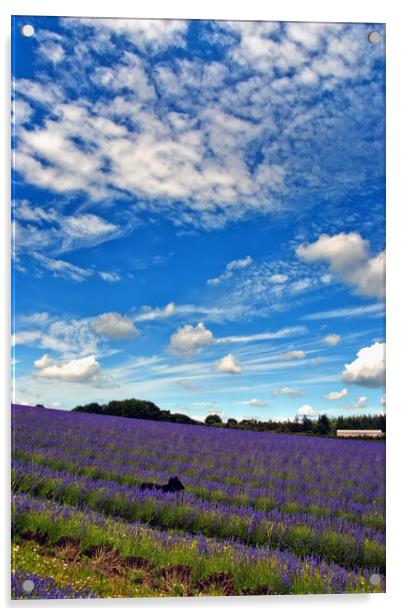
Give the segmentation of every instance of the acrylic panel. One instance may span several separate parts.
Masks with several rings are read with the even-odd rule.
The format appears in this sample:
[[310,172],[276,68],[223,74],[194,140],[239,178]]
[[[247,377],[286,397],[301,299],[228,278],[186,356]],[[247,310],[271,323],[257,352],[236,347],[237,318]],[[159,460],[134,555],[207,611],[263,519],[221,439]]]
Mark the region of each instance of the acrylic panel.
[[364,593],[385,592],[385,24],[20,17],[12,19],[13,402],[12,407],[12,595],[14,599]]

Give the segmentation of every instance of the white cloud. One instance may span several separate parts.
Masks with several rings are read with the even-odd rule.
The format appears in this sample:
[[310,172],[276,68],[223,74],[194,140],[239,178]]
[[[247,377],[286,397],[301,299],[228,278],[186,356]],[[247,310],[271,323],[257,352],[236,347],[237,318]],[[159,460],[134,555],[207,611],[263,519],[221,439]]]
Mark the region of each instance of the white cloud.
[[198,386],[193,384],[193,383],[188,380],[183,378],[184,379],[178,379],[175,383],[180,386],[191,391],[196,392],[201,392],[206,390],[206,388],[202,386]]
[[325,399],[334,401],[335,400],[339,400],[347,396],[348,392],[347,388],[343,388],[342,390],[338,392],[334,391],[329,393],[324,396]]
[[212,346],[214,342],[214,338],[212,332],[205,327],[204,324],[200,322],[196,326],[186,325],[178,329],[170,338],[170,349],[174,352],[181,353],[187,355],[191,355],[197,352],[202,348]]
[[146,306],[142,306],[141,311],[134,316],[135,322],[150,321],[160,319],[164,319],[176,316],[196,319],[201,318],[213,322],[222,322],[227,320],[232,321],[237,319],[244,313],[244,307],[240,305],[232,305],[223,307],[198,305],[190,304],[177,305],[170,301],[164,308]]
[[121,276],[119,274],[111,272],[105,272],[99,271],[98,273],[101,279],[108,282],[117,282],[121,280]]
[[335,346],[340,342],[341,338],[341,336],[337,334],[333,333],[334,334],[329,334],[322,340],[329,346]]
[[52,359],[47,355],[45,355],[34,363],[39,370],[33,374],[37,377],[49,379],[53,379],[70,382],[85,383],[97,386],[102,386],[105,382],[105,378],[101,373],[101,368],[94,355],[77,359],[73,359],[65,362],[58,362]]
[[384,393],[381,398],[380,400],[380,404],[384,406],[386,406],[386,394]]
[[298,408],[297,414],[300,416],[307,416],[305,417],[317,416],[318,414],[314,409],[313,407],[307,404],[306,404]]
[[316,51],[320,45],[325,42],[326,35],[328,27],[326,24],[320,23],[300,23],[294,22],[286,24],[286,29],[288,34],[291,39],[305,47],[310,51]]
[[317,241],[307,245],[301,245],[296,250],[297,255],[303,260],[309,262],[315,262],[324,261],[329,262],[332,273],[341,280],[349,284],[361,295],[372,296],[382,299],[385,293],[385,250],[370,259],[367,240],[362,239],[359,233],[340,233],[333,236],[322,234]]
[[41,335],[41,331],[22,331],[13,334],[13,338],[12,342],[13,346],[21,344],[30,344],[40,339]]
[[368,397],[364,396],[359,396],[354,406],[354,408],[360,409],[363,408],[367,407],[368,401]]
[[39,47],[39,52],[47,59],[51,62],[56,65],[63,59],[64,55],[64,51],[63,46],[53,41],[48,41],[43,43]]
[[96,319],[92,320],[91,325],[96,334],[115,340],[122,340],[131,338],[137,335],[138,331],[131,319],[127,316],[124,316],[118,313],[112,312],[99,315]]
[[228,354],[219,361],[215,363],[214,368],[215,371],[220,373],[239,374],[243,372],[243,368],[234,354]]
[[129,232],[132,227],[132,223],[121,227],[94,214],[63,215],[60,211],[52,207],[40,207],[32,205],[25,199],[14,203],[14,213],[16,218],[14,226],[15,240],[15,250],[18,256],[26,253],[40,260],[42,254],[42,265],[49,269],[53,262],[45,260],[51,257],[83,247],[94,246],[105,241],[110,240]]
[[[219,54],[206,63],[185,47],[189,22],[180,20],[81,19],[67,18],[61,22],[72,34],[68,37],[41,40],[62,75],[61,86],[56,88],[44,71],[35,80],[16,80],[17,97],[44,106],[49,116],[33,117],[32,126],[24,128],[17,144],[16,161],[18,172],[30,182],[62,194],[80,191],[94,201],[123,196],[137,208],[166,215],[178,225],[216,229],[234,221],[276,210],[282,203],[291,203],[296,192],[303,203],[302,187],[313,198],[329,189],[338,197],[366,187],[372,172],[382,173],[378,161],[379,146],[374,138],[373,148],[364,148],[365,127],[376,125],[383,98],[381,79],[372,79],[372,67],[383,55],[382,45],[367,47],[367,37],[363,35],[364,24],[345,25],[285,24],[261,22],[212,22],[200,27],[200,39],[219,46]],[[93,102],[82,84],[88,75],[98,84],[97,100]],[[330,101],[332,113],[315,91],[320,80],[322,91],[337,91]],[[341,153],[331,145],[339,139],[342,143]],[[104,61],[104,57],[114,58],[112,70]],[[346,89],[349,113],[345,122],[345,93]],[[252,162],[255,153],[262,159],[258,165]],[[367,112],[366,100],[376,101]],[[151,53],[169,50],[151,58]],[[362,156],[354,156],[357,148]]]
[[292,387],[284,386],[284,387],[272,391],[272,397],[276,397],[281,394],[288,395],[294,397],[302,397],[305,395],[303,391],[297,389]]
[[168,318],[172,316],[176,313],[176,307],[174,303],[170,302],[163,308],[157,308],[143,307],[143,313],[135,317],[136,322],[148,321],[152,321],[158,319],[163,319]]
[[223,281],[228,279],[232,277],[234,270],[240,270],[249,267],[253,263],[253,259],[249,256],[237,259],[232,261],[227,264],[224,272],[219,276],[215,278],[207,280],[207,284],[213,286],[217,286]]
[[38,254],[37,252],[31,253],[45,268],[53,273],[53,276],[69,279],[75,282],[83,282],[89,277],[93,275],[93,270],[89,268],[82,268],[60,259],[55,259]]
[[48,321],[49,319],[49,314],[46,312],[36,312],[38,313],[33,313],[29,315],[21,316],[19,318],[19,322],[24,324],[25,325],[42,325]]
[[[173,46],[182,47],[184,43],[183,39],[188,27],[188,22],[184,20],[160,19],[122,19],[118,18],[114,19],[106,18],[65,18],[62,23],[67,27],[81,27],[84,25],[92,27],[99,35],[109,35],[114,34],[128,39],[143,51],[151,51],[155,52],[162,51],[165,47]],[[99,39],[104,43],[104,38]]]
[[302,319],[307,320],[316,320],[332,318],[347,318],[358,317],[366,315],[370,315],[377,316],[384,312],[385,307],[383,303],[375,303],[367,306],[351,307],[319,312],[303,316]]
[[234,260],[228,263],[226,267],[227,270],[230,271],[238,269],[243,269],[247,267],[253,263],[253,259],[249,256],[245,257]]
[[12,124],[18,132],[18,127],[22,126],[30,120],[33,114],[33,110],[29,103],[23,100],[18,99],[13,101],[12,106]]
[[290,284],[289,289],[292,293],[296,294],[301,293],[311,287],[313,283],[311,279],[309,278],[303,278],[305,279],[295,281]]
[[115,233],[118,228],[115,224],[108,222],[96,215],[92,214],[82,214],[84,215],[68,216],[63,216],[63,229],[71,238],[90,239],[101,236],[107,236],[110,240],[111,234]]
[[325,284],[329,284],[332,280],[332,276],[329,274],[325,274],[320,277],[321,282]]
[[358,351],[356,359],[350,364],[345,364],[345,369],[341,376],[344,382],[369,387],[379,387],[383,385],[385,381],[385,343],[376,342],[369,347],[365,347]]
[[295,351],[291,351],[278,355],[278,358],[286,360],[291,359],[289,360],[298,359],[302,359],[304,358],[306,354],[304,351],[300,350],[293,350]]
[[41,358],[34,361],[34,366],[37,368],[41,369],[41,370],[48,367],[52,365],[54,365],[54,361],[48,354],[44,354]]
[[283,274],[274,274],[276,275],[271,275],[269,278],[270,281],[276,284],[282,284],[288,280],[288,276]]
[[[307,330],[301,326],[291,327],[283,328],[275,332],[267,332],[247,335],[230,336],[216,339],[216,343],[220,344],[233,343],[244,343],[268,340],[274,340],[288,337],[294,335],[303,333]],[[291,358],[297,357],[298,358],[302,358],[305,354],[301,355],[302,351],[293,351]],[[298,354],[295,356],[294,353]]]
[[266,401],[253,398],[248,401],[247,402],[248,405],[255,407],[267,407],[268,405],[268,403]]

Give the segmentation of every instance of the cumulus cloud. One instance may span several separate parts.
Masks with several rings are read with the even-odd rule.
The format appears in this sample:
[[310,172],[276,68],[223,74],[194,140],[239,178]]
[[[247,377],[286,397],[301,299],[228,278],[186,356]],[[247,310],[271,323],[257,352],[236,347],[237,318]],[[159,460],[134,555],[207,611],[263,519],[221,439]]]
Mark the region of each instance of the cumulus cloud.
[[215,278],[207,280],[207,284],[211,286],[217,286],[222,282],[232,277],[234,270],[240,270],[249,267],[253,263],[253,259],[249,256],[237,259],[232,261],[227,264],[224,272],[219,276]]
[[324,261],[329,263],[331,271],[337,277],[351,286],[357,293],[382,299],[385,294],[385,250],[374,257],[369,256],[368,241],[363,239],[360,234],[351,232],[352,233],[342,233],[332,236],[325,234],[321,235],[318,240],[310,244],[299,246],[296,250],[297,255],[303,260],[309,262],[317,262]]
[[380,387],[384,385],[385,379],[385,343],[376,342],[369,347],[365,347],[358,351],[356,359],[351,364],[345,364],[345,369],[341,375],[343,382],[369,387]]
[[41,370],[54,364],[54,360],[50,358],[49,354],[44,354],[41,358],[34,361],[34,366],[37,368],[41,369]]
[[52,379],[70,382],[85,383],[97,386],[105,385],[106,379],[102,374],[100,365],[93,355],[63,362],[58,362],[52,359],[46,354],[33,363],[38,370],[32,374],[37,377]]
[[380,403],[381,405],[386,406],[386,394],[384,393],[380,399]]
[[307,404],[306,404],[298,408],[297,415],[309,417],[318,415],[317,411],[315,411],[313,407]]
[[248,405],[255,407],[267,407],[268,405],[268,403],[266,401],[253,398],[248,401],[247,402]]
[[368,397],[364,396],[359,396],[354,406],[354,408],[360,409],[363,408],[367,407],[368,401]]
[[347,388],[343,388],[338,392],[334,391],[329,393],[324,396],[325,399],[334,401],[335,400],[339,400],[347,396],[348,392]]
[[284,387],[272,391],[272,396],[275,397],[282,394],[284,395],[288,395],[294,397],[302,397],[305,395],[303,391],[297,389],[292,387],[284,386]]
[[329,334],[322,340],[329,346],[335,346],[340,342],[341,338],[341,336],[337,334]]
[[191,355],[197,352],[202,348],[212,346],[214,342],[214,337],[212,332],[206,328],[202,322],[199,322],[196,326],[186,325],[178,329],[170,338],[170,351],[177,352],[186,355]]
[[304,358],[306,354],[304,351],[300,350],[293,350],[295,351],[291,351],[278,355],[278,358],[285,360],[302,359]]
[[96,334],[115,340],[122,340],[132,338],[138,334],[138,330],[130,318],[114,312],[108,312],[100,315],[91,322],[91,325]]
[[239,374],[243,372],[243,369],[241,365],[235,355],[230,353],[214,364],[214,370],[220,373]]

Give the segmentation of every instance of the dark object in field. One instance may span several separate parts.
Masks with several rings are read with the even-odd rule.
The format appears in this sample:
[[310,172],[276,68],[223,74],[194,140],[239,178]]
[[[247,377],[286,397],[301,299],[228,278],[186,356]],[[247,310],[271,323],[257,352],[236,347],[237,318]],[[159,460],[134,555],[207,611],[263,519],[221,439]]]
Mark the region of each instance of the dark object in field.
[[145,482],[140,485],[140,489],[143,490],[148,489],[152,489],[159,490],[163,492],[177,492],[185,489],[183,485],[177,476],[170,478],[167,484],[160,485],[150,482]]

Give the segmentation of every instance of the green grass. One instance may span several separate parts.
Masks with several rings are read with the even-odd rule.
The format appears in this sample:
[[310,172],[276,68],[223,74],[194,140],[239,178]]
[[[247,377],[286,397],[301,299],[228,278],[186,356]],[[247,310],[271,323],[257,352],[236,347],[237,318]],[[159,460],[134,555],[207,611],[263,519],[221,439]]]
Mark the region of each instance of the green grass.
[[[327,581],[314,573],[306,562],[301,573],[289,580],[289,585],[285,586],[274,556],[267,560],[252,562],[239,559],[233,547],[223,543],[220,552],[205,555],[199,553],[197,538],[190,543],[183,536],[183,541],[170,546],[156,541],[146,527],[138,528],[135,534],[130,533],[127,524],[110,519],[100,526],[90,521],[84,512],[79,512],[67,519],[48,512],[17,512],[14,517],[14,531],[16,546],[13,553],[13,568],[44,576],[50,574],[61,587],[71,582],[75,591],[88,588],[99,596],[169,596],[207,594],[251,594],[257,591],[261,594],[328,593]],[[128,556],[140,557],[147,566],[106,573],[110,550],[116,550],[118,563]],[[65,560],[60,553],[52,554],[52,548],[62,538],[70,538],[77,547],[77,559],[73,562]],[[361,577],[356,587],[350,582],[349,592],[373,592],[373,587]],[[293,538],[304,543],[309,538],[305,528],[300,528]],[[85,555],[90,550],[94,551],[97,546],[100,552],[99,562]],[[26,539],[27,533],[41,538],[39,547]],[[183,580],[181,566],[186,574]]]

